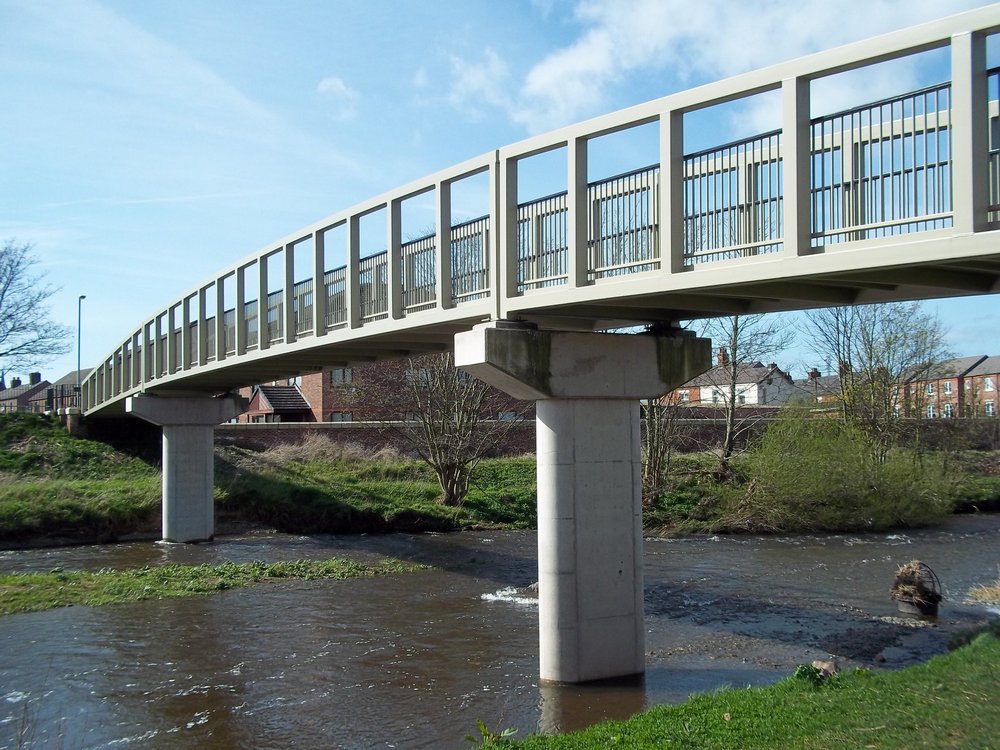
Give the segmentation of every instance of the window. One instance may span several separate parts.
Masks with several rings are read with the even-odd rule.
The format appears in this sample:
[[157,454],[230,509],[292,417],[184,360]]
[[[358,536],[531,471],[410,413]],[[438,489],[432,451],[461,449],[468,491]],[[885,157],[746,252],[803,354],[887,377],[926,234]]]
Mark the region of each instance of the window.
[[935,406],[932,404],[928,404],[926,410],[926,414],[927,418],[933,419],[935,416]]
[[519,417],[517,411],[500,411],[498,414],[498,421],[517,421]]
[[995,408],[993,400],[987,400],[984,405],[985,409],[985,415],[989,417],[996,416]]
[[433,375],[431,369],[427,368],[418,368],[414,369],[407,369],[405,374],[406,382],[410,384],[414,384],[422,386],[428,386],[432,383]]
[[332,385],[352,383],[353,375],[352,368],[348,367],[339,367],[330,370],[330,384]]
[[926,386],[926,393],[929,395],[933,395],[935,391],[935,387],[933,382],[928,382]]
[[747,403],[746,402],[746,395],[744,394],[739,394],[738,397],[738,403],[743,404]]
[[715,404],[719,403],[721,399],[721,393],[717,390],[713,388],[712,395],[712,403]]
[[292,386],[301,386],[301,376],[295,376],[287,379],[287,385]]
[[690,390],[681,390],[679,393],[679,399],[681,403],[690,403]]
[[947,381],[943,383],[943,393],[948,395],[952,394],[952,381]]
[[994,380],[992,376],[986,376],[984,379],[984,391],[994,391]]
[[953,415],[953,406],[950,402],[943,405],[943,417],[947,418],[951,418]]
[[353,413],[348,411],[341,411],[339,412],[331,412],[329,416],[329,422],[349,422],[353,421]]

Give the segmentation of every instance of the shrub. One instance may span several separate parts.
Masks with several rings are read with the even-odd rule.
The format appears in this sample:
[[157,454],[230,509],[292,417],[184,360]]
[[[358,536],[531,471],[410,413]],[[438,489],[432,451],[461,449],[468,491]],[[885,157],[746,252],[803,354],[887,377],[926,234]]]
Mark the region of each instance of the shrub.
[[809,418],[787,411],[767,429],[745,457],[740,467],[747,478],[745,492],[725,509],[718,524],[720,528],[762,531],[857,530],[926,525],[938,521],[951,511],[951,484],[944,475],[942,459],[896,449],[882,464],[874,461],[862,434],[850,426],[833,420]]

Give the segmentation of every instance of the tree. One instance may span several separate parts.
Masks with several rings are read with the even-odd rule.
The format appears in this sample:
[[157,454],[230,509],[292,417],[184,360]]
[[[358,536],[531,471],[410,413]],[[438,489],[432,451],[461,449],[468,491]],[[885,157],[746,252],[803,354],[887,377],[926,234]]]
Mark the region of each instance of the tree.
[[442,491],[441,503],[451,506],[459,506],[468,493],[472,472],[482,459],[504,447],[513,429],[522,421],[527,405],[454,368],[451,354],[433,354],[413,359],[386,361],[369,370],[370,377],[355,380],[354,401],[366,414],[400,435],[416,454],[434,470]]
[[721,362],[708,373],[712,384],[720,394],[720,404],[724,412],[725,428],[723,441],[719,451],[718,474],[723,478],[730,476],[730,463],[739,437],[754,426],[760,417],[740,416],[738,383],[740,374],[748,365],[768,360],[789,346],[793,338],[793,332],[781,325],[778,316],[763,314],[738,315],[710,320],[704,326],[701,335],[711,337],[717,351],[721,351]]
[[649,399],[642,402],[644,417],[644,432],[642,444],[642,498],[645,505],[654,504],[667,487],[673,457],[680,438],[678,421],[682,406],[677,396],[674,392],[659,399]]
[[56,292],[55,288],[44,283],[44,274],[35,271],[38,260],[32,255],[32,245],[18,244],[15,239],[5,240],[0,251],[0,378],[8,372],[32,368],[49,359],[69,351],[69,329],[50,320],[47,308],[49,298]]
[[899,417],[905,408],[920,406],[915,402],[907,402],[907,381],[926,376],[934,363],[950,357],[945,347],[945,330],[937,317],[924,311],[920,302],[899,302],[823,309],[806,314],[816,354],[838,366],[841,380],[841,396],[844,419],[859,428],[868,440],[872,458],[883,463],[898,438]]

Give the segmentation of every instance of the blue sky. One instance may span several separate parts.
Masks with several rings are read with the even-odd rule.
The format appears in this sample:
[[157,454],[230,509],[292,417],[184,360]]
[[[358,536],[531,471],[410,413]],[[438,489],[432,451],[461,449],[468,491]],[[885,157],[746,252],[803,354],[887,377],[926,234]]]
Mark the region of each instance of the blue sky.
[[[0,238],[32,243],[50,282],[61,289],[52,299],[53,317],[75,330],[78,295],[83,294],[83,365],[97,363],[142,319],[226,265],[326,215],[392,187],[537,132],[813,51],[984,4],[954,0],[785,1],[687,0],[478,0],[261,2],[256,0],[0,0]],[[955,354],[1000,353],[995,330],[1000,297],[929,303],[951,329]],[[932,57],[871,71],[864,79],[838,78],[815,90],[817,105],[834,108],[849,97],[874,98],[907,82],[930,82],[942,60]],[[737,121],[753,128],[769,126],[766,99],[716,117],[693,131],[724,136]],[[75,367],[76,350],[43,368],[52,380]],[[783,360],[800,373],[809,356],[798,349]],[[619,152],[643,151],[649,144],[621,144]]]

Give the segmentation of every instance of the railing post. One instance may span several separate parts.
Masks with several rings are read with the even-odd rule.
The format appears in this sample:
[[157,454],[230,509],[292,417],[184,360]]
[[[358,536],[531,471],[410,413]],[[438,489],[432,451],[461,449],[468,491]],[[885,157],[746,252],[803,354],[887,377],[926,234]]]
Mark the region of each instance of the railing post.
[[660,178],[658,211],[660,224],[658,253],[661,271],[665,273],[681,273],[684,269],[684,167],[683,144],[683,112],[671,110],[661,113],[659,121]]
[[143,329],[144,340],[143,349],[141,383],[144,386],[150,382],[155,376],[155,355],[156,325],[154,320],[146,323]]
[[[246,272],[247,266],[242,266],[237,269],[235,283],[234,317],[235,333],[235,356],[241,356],[245,354],[247,349],[248,329],[246,310]],[[259,314],[258,316],[258,329],[259,327]]]
[[782,83],[783,116],[782,125],[783,193],[784,253],[796,255],[807,255],[812,253],[810,200],[811,176],[810,94],[810,79],[795,77],[786,79]]
[[221,362],[227,357],[227,332],[225,320],[225,277],[220,277],[215,280],[216,301],[215,322],[215,358],[216,362]]
[[952,132],[951,170],[953,183],[953,220],[958,233],[971,233],[982,230],[986,226],[989,201],[988,108],[988,93],[986,69],[986,36],[977,32],[965,32],[951,36],[951,55],[952,75],[950,125]]
[[167,335],[167,350],[166,352],[167,366],[166,370],[167,374],[172,374],[178,370],[178,359],[177,344],[175,335],[176,323],[176,305],[172,305],[168,310],[167,319],[168,328]]
[[346,311],[348,327],[352,329],[360,327],[361,323],[360,251],[360,216],[351,215],[347,224],[347,253],[345,273]]
[[589,235],[588,166],[588,140],[583,137],[574,137],[567,140],[567,159],[568,163],[567,182],[567,243],[568,247],[567,268],[567,284],[572,287],[579,287],[587,285],[589,281]]
[[268,285],[268,269],[270,253],[259,257],[257,261],[258,269],[258,288],[257,321],[258,332],[257,345],[258,352],[268,349],[270,342]]
[[146,348],[143,343],[144,328],[142,328],[133,334],[132,341],[132,362],[130,382],[130,387],[140,386],[143,382],[143,364],[145,357],[145,352]]
[[327,331],[326,325],[327,309],[327,295],[325,277],[325,231],[316,231],[313,235],[313,336],[324,336]]
[[518,210],[517,201],[518,163],[516,158],[504,158],[500,160],[498,153],[497,227],[493,230],[498,239],[493,248],[493,255],[497,275],[495,308],[497,319],[505,319],[507,315],[507,299],[517,296],[518,238]]
[[282,293],[283,303],[283,339],[286,344],[292,343],[296,340],[297,332],[297,325],[295,304],[294,275],[294,243],[287,243],[282,250],[284,260],[283,267],[284,284]]
[[198,320],[196,332],[197,336],[197,365],[200,366],[207,364],[208,358],[208,332],[207,293],[208,287],[204,286],[199,289],[198,294]]
[[452,308],[454,304],[452,288],[451,213],[451,182],[446,180],[440,180],[435,184],[436,204],[436,235],[435,239],[436,249],[436,287],[437,307],[442,310]]
[[401,199],[393,199],[386,204],[387,222],[387,245],[386,268],[388,292],[387,311],[389,319],[396,320],[403,317],[403,291],[402,276]]

